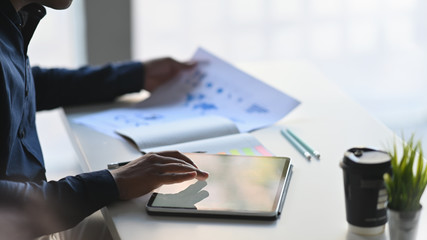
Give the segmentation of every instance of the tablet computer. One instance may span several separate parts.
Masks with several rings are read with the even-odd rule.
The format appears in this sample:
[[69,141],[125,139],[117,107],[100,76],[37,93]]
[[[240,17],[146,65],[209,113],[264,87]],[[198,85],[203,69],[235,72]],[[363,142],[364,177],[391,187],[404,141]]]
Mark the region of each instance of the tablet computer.
[[152,194],[146,206],[147,214],[156,215],[167,215],[234,218],[275,220],[280,216],[292,172],[292,166],[290,158],[284,157],[250,156],[194,153],[185,154],[194,161],[199,168],[209,172],[209,178],[204,181],[194,180],[172,185],[163,185]]

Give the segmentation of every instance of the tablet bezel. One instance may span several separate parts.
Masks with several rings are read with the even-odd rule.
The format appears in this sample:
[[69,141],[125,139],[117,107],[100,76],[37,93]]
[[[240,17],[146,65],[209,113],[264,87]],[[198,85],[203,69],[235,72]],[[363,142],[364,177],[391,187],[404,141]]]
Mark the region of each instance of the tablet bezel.
[[[247,219],[264,220],[275,220],[280,217],[283,206],[289,185],[292,174],[292,170],[293,166],[290,157],[271,157],[272,158],[283,158],[286,162],[283,169],[273,206],[271,211],[244,211],[222,210],[207,210],[191,208],[171,207],[161,207],[152,205],[158,193],[157,192],[153,192],[146,206],[146,210],[149,215],[166,216],[200,217],[219,218]],[[249,157],[261,157],[259,156],[246,156]],[[264,158],[270,158],[270,157],[260,156]],[[234,155],[226,155],[230,157]],[[239,157],[243,157],[240,154]]]

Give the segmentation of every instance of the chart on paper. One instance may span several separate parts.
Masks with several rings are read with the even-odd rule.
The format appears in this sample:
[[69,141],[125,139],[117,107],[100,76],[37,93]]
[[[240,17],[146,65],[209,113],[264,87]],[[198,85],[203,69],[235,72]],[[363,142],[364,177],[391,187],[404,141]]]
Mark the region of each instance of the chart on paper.
[[[185,77],[184,83],[187,87],[186,92],[186,96],[184,105],[197,112],[202,115],[208,113],[210,111],[214,112],[221,108],[221,109],[225,109],[229,106],[237,107],[235,105],[241,105],[247,114],[258,113],[268,113],[269,109],[265,106],[260,106],[260,104],[252,101],[248,102],[251,98],[249,94],[241,89],[238,89],[234,86],[223,82],[219,83],[213,80],[220,78],[213,73],[210,77],[206,77],[206,73],[203,72],[203,68],[199,68],[189,75]],[[243,123],[243,118],[239,120]],[[217,106],[219,102],[221,106]]]

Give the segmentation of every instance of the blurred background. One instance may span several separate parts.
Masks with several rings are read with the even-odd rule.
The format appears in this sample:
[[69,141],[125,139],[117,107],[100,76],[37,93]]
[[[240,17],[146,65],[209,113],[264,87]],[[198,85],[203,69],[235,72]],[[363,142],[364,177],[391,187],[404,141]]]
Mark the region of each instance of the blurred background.
[[338,85],[352,98],[399,135],[403,133],[407,136],[415,132],[418,138],[423,138],[425,152],[427,147],[427,1],[417,0],[144,0],[75,0],[69,10],[61,11],[48,9],[48,14],[42,21],[29,48],[29,55],[33,65],[49,67],[76,67],[88,64],[95,64],[132,59],[143,60],[164,56],[171,56],[180,60],[188,60],[199,45],[233,63],[264,62],[290,60],[307,60],[317,66],[325,76]]

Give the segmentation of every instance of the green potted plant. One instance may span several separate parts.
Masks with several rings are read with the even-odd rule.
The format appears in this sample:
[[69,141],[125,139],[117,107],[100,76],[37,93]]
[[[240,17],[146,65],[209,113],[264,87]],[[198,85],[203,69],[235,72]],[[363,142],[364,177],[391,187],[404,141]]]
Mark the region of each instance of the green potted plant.
[[424,161],[421,140],[415,142],[413,134],[407,143],[403,141],[401,145],[402,149],[398,149],[396,142],[393,144],[393,148],[389,153],[391,157],[391,172],[384,174],[384,180],[388,195],[388,210],[389,224],[390,240],[410,240],[416,238],[417,229],[420,213],[422,206],[420,202],[421,197],[427,185],[427,165]]

